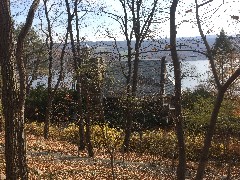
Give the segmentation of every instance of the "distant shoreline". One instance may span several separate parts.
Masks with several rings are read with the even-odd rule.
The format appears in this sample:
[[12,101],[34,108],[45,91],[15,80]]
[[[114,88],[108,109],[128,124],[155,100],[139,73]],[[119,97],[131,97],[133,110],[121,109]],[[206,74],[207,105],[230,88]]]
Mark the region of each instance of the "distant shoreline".
[[181,61],[208,61],[208,59],[196,59],[198,60],[194,59],[181,59]]

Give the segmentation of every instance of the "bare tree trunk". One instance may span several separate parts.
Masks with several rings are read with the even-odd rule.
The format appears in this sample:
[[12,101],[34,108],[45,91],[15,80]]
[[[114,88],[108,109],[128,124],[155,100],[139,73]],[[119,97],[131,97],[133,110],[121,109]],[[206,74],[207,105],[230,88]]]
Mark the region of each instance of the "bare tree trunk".
[[41,59],[39,57],[36,61],[35,65],[34,63],[34,68],[32,73],[29,75],[27,76],[32,78],[27,82],[26,89],[26,95],[29,95],[31,86],[32,86],[33,81],[37,79],[37,73],[39,68],[40,62]]
[[83,111],[82,94],[82,88],[81,75],[78,75],[77,78],[77,89],[76,87],[78,96],[77,98],[79,99],[77,99],[78,105],[78,115],[79,121],[78,119],[79,135],[79,141],[78,150],[81,151],[85,150],[86,142],[84,130],[84,122]]
[[[139,13],[141,5],[142,2],[137,3],[137,10],[135,15],[134,8],[136,2],[132,1],[131,4],[132,8],[133,21],[132,19],[133,27],[132,32],[134,32],[136,41],[134,51],[135,49],[135,53],[133,61],[133,73],[132,70],[132,57],[133,53],[130,51],[132,50],[131,43],[128,43],[128,61],[129,71],[127,81],[127,88],[128,86],[127,93],[127,115],[125,132],[124,143],[124,152],[128,152],[129,150],[132,127],[133,119],[132,113],[133,114],[134,105],[132,101],[136,96],[137,91],[138,73],[139,58],[140,38],[140,28]],[[130,90],[131,77],[132,79],[132,86]],[[131,41],[131,37],[126,39],[130,42]],[[127,27],[127,22],[126,25]]]
[[165,80],[166,79],[165,75],[166,71],[165,73],[166,69],[166,56],[164,56],[163,58],[162,56],[161,63],[161,70],[160,74],[161,72],[160,77],[160,91],[161,99],[164,94],[164,90]]
[[84,127],[84,121],[83,117],[80,117],[78,126],[79,128],[79,149],[78,147],[79,151],[83,151],[85,148],[85,142]]
[[5,1],[1,3],[0,16],[0,20],[1,18],[0,25],[1,26],[0,33],[0,48],[1,64],[2,86],[2,98],[3,113],[5,120],[5,152],[9,153],[5,153],[6,169],[6,176],[10,179],[17,179],[16,170],[19,168],[16,161],[16,145],[15,140],[16,136],[15,131],[16,125],[15,123],[16,119],[14,115],[15,113],[16,106],[15,102],[16,98],[15,86],[14,75],[12,56],[13,51],[12,36],[12,23],[10,14],[9,9],[9,1]]
[[50,120],[52,117],[51,118],[52,114],[52,104],[53,100],[52,96],[48,95],[47,105],[45,115],[44,131],[44,139],[48,139],[49,137],[49,132]]
[[0,132],[4,131],[3,130],[3,123],[2,112],[1,110],[0,121]]
[[[3,113],[5,120],[5,148],[6,174],[6,178],[11,179],[16,179],[20,176],[27,180],[26,159],[25,153],[26,153],[25,149],[26,148],[22,149],[23,158],[22,156],[18,157],[19,150],[21,150],[18,146],[24,143],[24,140],[21,139],[20,142],[16,142],[19,141],[19,136],[24,133],[19,130],[18,131],[18,122],[22,124],[20,117],[17,117],[16,108],[17,110],[16,103],[16,93],[13,88],[11,91],[8,85],[11,85],[11,87],[15,87],[14,77],[12,76],[13,68],[12,70],[8,68],[2,66],[2,71],[3,77],[5,77],[3,80],[3,91],[2,95]],[[18,163],[22,157],[22,161],[21,165]],[[9,64],[8,64],[4,61],[2,62],[6,65],[11,65]],[[5,78],[8,77],[8,79]]]
[[[84,128],[84,124],[83,111],[82,92],[82,88],[81,75],[82,74],[78,73],[77,78],[77,88],[78,100],[78,112],[79,124],[78,122],[79,130],[79,150],[81,151],[85,149],[85,141]],[[74,9],[76,25],[75,24],[77,35],[76,34],[77,44],[77,51],[78,59],[77,57],[78,66],[81,66],[82,62],[82,60],[80,57],[81,54],[80,49],[80,37],[79,24],[78,7],[78,3],[81,3],[77,0],[75,0],[74,5]],[[77,68],[76,66],[75,70]]]
[[[52,117],[53,106],[52,108],[54,98],[61,81],[62,81],[63,77],[63,66],[64,62],[63,61],[65,53],[66,45],[67,47],[68,36],[69,30],[67,30],[63,47],[61,51],[60,62],[60,66],[59,75],[57,81],[57,82],[54,87],[52,87],[53,69],[53,44],[54,46],[52,35],[52,31],[51,24],[49,16],[49,12],[47,4],[47,0],[44,0],[44,4],[46,20],[47,20],[48,28],[47,27],[48,32],[46,40],[46,44],[48,47],[48,57],[49,63],[48,72],[48,94],[47,105],[45,115],[44,134],[44,138],[47,139],[48,139],[49,133],[49,127]],[[50,41],[50,44],[48,44],[48,41]]]
[[138,76],[139,64],[139,48],[141,47],[137,47],[140,45],[137,43],[136,42],[137,46],[136,44],[135,54],[136,52],[135,56],[133,70],[132,85],[132,96],[135,97],[136,97],[137,89]]
[[205,168],[207,164],[209,153],[209,151],[214,133],[217,121],[217,119],[222,102],[224,98],[224,95],[230,86],[240,75],[240,68],[237,69],[226,81],[227,82],[221,84],[219,75],[218,75],[214,60],[211,49],[205,35],[204,35],[201,24],[199,14],[199,8],[204,6],[213,1],[211,0],[210,0],[200,5],[199,6],[197,0],[195,0],[196,8],[196,16],[198,28],[202,39],[207,50],[207,56],[209,60],[214,78],[217,90],[217,95],[214,106],[211,116],[210,121],[207,132],[205,136],[204,143],[200,157],[199,163],[197,171],[196,180],[200,180],[203,179],[204,173]]
[[78,100],[77,98],[78,106],[78,115],[79,121],[78,125],[79,129],[79,149],[80,151],[84,150],[86,145],[85,141],[84,124],[83,110],[82,93],[83,93],[82,90],[83,86],[80,73],[78,73],[77,78],[77,88]]
[[79,29],[79,24],[77,6],[79,2],[80,1],[76,0],[74,2],[74,13],[76,20],[77,41],[77,48],[76,48],[72,30],[72,21],[74,16],[71,14],[69,1],[67,0],[65,0],[66,8],[67,8],[68,20],[68,28],[70,35],[71,45],[71,49],[73,54],[74,62],[74,69],[77,79],[77,91],[78,95],[77,99],[78,105],[78,112],[79,124],[78,122],[79,130],[79,145],[78,149],[80,150],[84,150],[85,148],[85,142],[84,123],[83,113],[82,104],[83,106],[82,101],[83,85],[82,80],[81,73],[79,73],[79,67],[80,69],[82,64],[82,60],[80,57],[80,49],[79,44],[80,46]]
[[218,93],[215,101],[214,108],[211,115],[210,123],[208,127],[207,133],[204,140],[204,145],[202,149],[202,153],[201,153],[198,167],[197,171],[196,180],[200,180],[203,179],[204,173],[205,168],[207,163],[209,154],[209,150],[211,146],[212,139],[214,134],[218,116],[221,105],[224,98],[224,95],[227,90],[232,83],[240,76],[240,68],[236,70],[223,86],[218,89]]
[[[123,33],[127,42],[128,50],[128,73],[125,77],[127,82],[127,110],[126,114],[127,116],[125,130],[125,135],[123,144],[123,148],[124,152],[128,152],[129,150],[130,139],[131,135],[133,118],[132,115],[134,105],[132,101],[136,96],[137,92],[138,76],[138,70],[140,51],[141,45],[143,41],[146,37],[149,32],[149,29],[153,19],[157,4],[158,0],[153,1],[151,10],[142,24],[141,23],[140,19],[143,18],[140,13],[142,6],[143,1],[134,1],[136,0],[129,1],[125,1],[119,0],[121,4],[124,11],[124,16],[122,19],[122,25],[121,23]],[[135,34],[135,42],[134,53],[132,53],[132,49],[131,44],[133,37]],[[132,28],[130,28],[130,32],[128,32],[129,26],[129,22],[132,22]],[[133,69],[132,66],[132,55],[134,55],[133,64]],[[131,20],[128,19],[128,17],[131,12]],[[130,9],[130,13],[128,13],[127,7],[131,8]],[[130,85],[132,79],[132,87]]]
[[132,104],[130,97],[127,97],[127,101],[123,103],[127,103],[126,112],[127,117],[126,115],[125,133],[123,145],[123,151],[124,153],[129,152],[130,142],[131,135],[132,129],[132,123],[133,119],[132,114],[132,107],[131,102]]
[[176,133],[178,141],[178,149],[179,157],[178,159],[179,161],[177,169],[177,179],[180,180],[184,180],[185,178],[186,164],[186,158],[185,145],[184,138],[183,123],[181,108],[181,70],[180,63],[177,52],[176,47],[176,36],[177,32],[176,30],[175,15],[178,2],[178,0],[173,0],[172,4],[170,8],[170,42],[171,54],[173,62],[174,67],[175,85],[175,94],[174,98],[175,114],[175,118],[174,116],[176,127]]
[[[3,113],[2,108],[2,97],[0,97],[1,100],[0,105],[0,132],[2,132],[4,127]],[[1,90],[0,94],[2,94],[2,81],[0,78],[0,87],[1,89],[0,92]],[[0,77],[2,77],[1,74]],[[0,71],[1,73],[1,69]]]
[[130,140],[132,127],[132,116],[131,109],[132,107],[130,106],[131,102],[131,92],[130,85],[132,70],[132,64],[131,60],[132,60],[131,46],[131,42],[127,37],[128,54],[128,73],[126,77],[127,87],[127,97],[126,101],[123,102],[126,103],[126,121],[124,133],[125,133],[123,144],[123,151],[124,153],[129,151]]
[[85,95],[86,99],[86,112],[87,110],[86,114],[87,112],[86,121],[86,130],[85,135],[86,139],[86,143],[89,157],[94,157],[93,147],[91,141],[91,120],[92,116],[91,112],[92,113],[89,106],[90,106],[89,101],[89,94],[87,93],[89,93],[86,89],[85,93],[86,97]]
[[204,140],[204,145],[202,149],[202,152],[200,156],[200,159],[197,172],[196,179],[197,180],[202,180],[203,178],[205,168],[208,160],[209,150],[211,146],[212,139],[214,134],[217,120],[218,115],[221,105],[222,102],[224,97],[224,92],[221,92],[221,90],[218,94],[215,102],[213,111],[211,117],[210,123],[208,127],[208,130],[206,136]]
[[[51,23],[49,17],[49,11],[47,7],[47,0],[44,0],[45,15],[46,17],[48,27],[47,30],[48,32],[46,40],[46,44],[48,47],[48,59],[49,63],[48,72],[48,91],[47,104],[45,116],[44,133],[44,138],[47,139],[48,139],[49,133],[49,128],[50,122],[52,115],[52,103],[53,99],[52,94],[52,74],[53,56],[53,43],[52,32]],[[48,41],[50,41],[50,43],[48,46]]]
[[15,67],[14,60],[13,40],[12,36],[13,28],[10,11],[10,1],[6,0],[1,1],[0,10],[0,28],[0,57],[2,80],[3,85],[2,88],[2,99],[3,113],[5,121],[5,149],[6,171],[6,179],[14,180],[17,179],[28,179],[27,165],[26,158],[26,150],[24,128],[24,112],[25,108],[26,86],[26,73],[24,63],[22,58],[23,44],[25,38],[32,24],[35,12],[39,4],[39,0],[33,1],[32,5],[29,10],[25,23],[18,36],[16,54],[15,58],[16,58],[18,74],[20,80],[19,84],[20,84],[19,90],[16,85],[17,83],[15,73],[16,72]]
[[83,109],[82,104],[83,106],[82,101],[82,97],[81,92],[82,94],[81,88],[81,84],[80,86],[81,82],[80,77],[79,75],[77,78],[77,88],[76,86],[78,97],[78,117],[79,119],[78,123],[79,131],[79,145],[78,149],[79,151],[83,151],[85,148],[85,143],[84,126]]

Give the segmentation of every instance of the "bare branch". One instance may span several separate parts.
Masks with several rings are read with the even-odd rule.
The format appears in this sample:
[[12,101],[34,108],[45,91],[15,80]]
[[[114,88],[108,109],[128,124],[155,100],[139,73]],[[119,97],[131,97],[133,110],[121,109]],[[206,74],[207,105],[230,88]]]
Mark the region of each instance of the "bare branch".
[[140,41],[140,45],[146,36],[148,32],[153,19],[153,18],[157,4],[158,0],[155,0],[153,4],[153,7],[151,12],[148,16],[148,17],[143,26],[141,31],[142,37]]
[[211,49],[208,42],[207,41],[206,37],[203,32],[199,16],[199,8],[197,0],[195,0],[196,8],[196,16],[198,28],[200,33],[201,37],[202,38],[207,50],[207,56],[210,62],[211,67],[213,74],[216,85],[219,90],[221,87],[221,86],[218,75],[217,74],[216,65],[215,67],[214,59],[212,55]]
[[199,5],[197,5],[198,8],[207,4],[213,1],[214,0],[208,0],[208,1],[203,3]]
[[238,68],[228,79],[222,87],[223,91],[226,91],[231,84],[240,76],[240,68]]
[[[22,56],[23,46],[24,40],[28,32],[31,27],[34,17],[34,15],[40,1],[41,0],[34,0],[30,8],[27,16],[26,21],[18,36],[16,52],[16,60],[19,72],[20,82],[20,87],[19,102],[24,104],[26,92],[26,70],[24,64],[24,62]],[[22,105],[18,106],[21,107],[21,106]]]

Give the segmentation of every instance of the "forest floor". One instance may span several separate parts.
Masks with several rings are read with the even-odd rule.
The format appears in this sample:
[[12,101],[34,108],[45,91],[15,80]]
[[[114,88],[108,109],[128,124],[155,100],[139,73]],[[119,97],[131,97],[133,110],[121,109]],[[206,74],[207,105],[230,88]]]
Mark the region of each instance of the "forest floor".
[[[97,180],[112,179],[112,168],[109,154],[103,149],[95,149],[95,157],[90,159],[87,155],[87,152],[82,152],[78,154],[77,146],[68,142],[51,139],[45,141],[42,137],[29,134],[27,136],[27,158],[29,169],[29,179],[44,179],[48,180],[53,179],[83,179],[81,180],[88,179]],[[176,167],[175,168],[177,162],[170,159],[166,159],[145,154],[128,153],[123,157],[123,153],[116,152],[115,154],[114,169],[115,179],[130,179],[149,180],[153,179],[166,180],[176,179],[175,173]],[[227,165],[216,166],[210,162],[206,170],[205,179],[217,179],[215,180],[227,179],[227,174],[229,169]],[[0,132],[0,179],[4,179],[4,168],[5,164],[4,155],[4,134]],[[195,173],[196,173],[197,163],[191,162],[187,162],[187,175],[186,179],[194,179]],[[231,179],[240,179],[240,166],[231,166]]]

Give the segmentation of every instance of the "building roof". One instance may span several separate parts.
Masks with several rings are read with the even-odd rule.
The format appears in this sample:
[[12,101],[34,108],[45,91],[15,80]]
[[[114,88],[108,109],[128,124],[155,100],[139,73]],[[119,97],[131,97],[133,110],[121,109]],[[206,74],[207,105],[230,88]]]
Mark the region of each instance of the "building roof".
[[[161,60],[157,59],[149,59],[147,60],[140,60],[139,63],[138,79],[137,92],[137,96],[148,96],[159,95],[161,86],[160,86],[161,64]],[[128,70],[128,62],[126,61],[113,61],[111,62],[107,62],[106,68],[105,79],[104,92],[105,96],[121,96],[125,94],[126,92],[126,77]],[[172,81],[168,78],[165,79],[165,84],[164,88],[165,90],[165,94],[169,95],[173,95],[174,93],[174,85]]]

